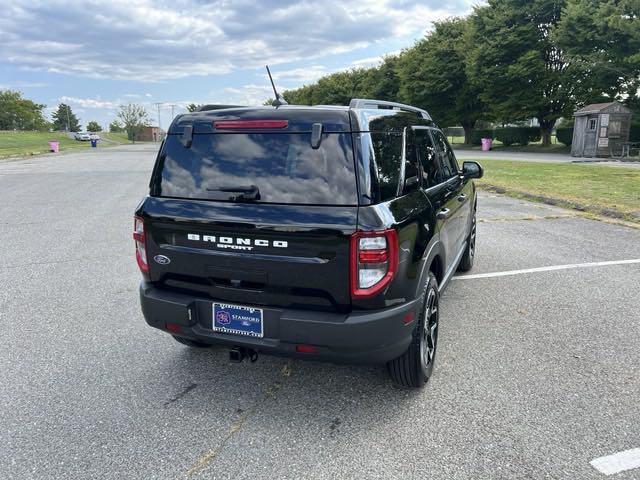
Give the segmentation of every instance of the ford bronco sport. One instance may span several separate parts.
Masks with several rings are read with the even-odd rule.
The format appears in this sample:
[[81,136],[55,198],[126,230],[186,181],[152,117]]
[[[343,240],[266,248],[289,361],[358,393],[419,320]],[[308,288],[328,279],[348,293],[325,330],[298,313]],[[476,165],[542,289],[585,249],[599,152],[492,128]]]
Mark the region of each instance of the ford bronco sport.
[[140,289],[141,308],[148,324],[171,334],[178,342],[193,347],[228,345],[232,361],[257,356],[257,352],[336,362],[386,363],[393,381],[405,387],[420,387],[427,382],[434,366],[440,317],[439,296],[456,269],[466,271],[474,265],[477,195],[472,179],[482,177],[483,169],[475,162],[464,162],[461,171],[448,141],[426,111],[399,103],[354,99],[349,106],[211,107],[175,118],[157,156],[150,183],[150,191],[135,212],[134,233],[137,261],[143,277]]

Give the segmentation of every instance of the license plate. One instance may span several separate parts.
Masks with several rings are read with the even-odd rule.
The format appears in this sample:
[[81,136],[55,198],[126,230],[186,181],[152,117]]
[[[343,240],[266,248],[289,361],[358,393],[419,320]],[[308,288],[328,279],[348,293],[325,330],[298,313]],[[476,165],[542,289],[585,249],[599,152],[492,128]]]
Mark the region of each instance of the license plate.
[[261,338],[263,337],[263,310],[251,307],[219,303],[213,303],[213,331]]

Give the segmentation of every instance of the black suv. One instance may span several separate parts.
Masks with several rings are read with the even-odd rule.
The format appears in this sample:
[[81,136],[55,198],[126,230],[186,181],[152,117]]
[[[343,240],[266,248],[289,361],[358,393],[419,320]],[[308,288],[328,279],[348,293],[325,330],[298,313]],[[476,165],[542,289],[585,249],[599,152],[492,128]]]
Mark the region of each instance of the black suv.
[[433,368],[439,324],[439,295],[456,269],[469,270],[473,264],[476,226],[476,190],[471,179],[482,177],[483,170],[476,162],[465,162],[460,171],[450,145],[426,111],[398,103],[356,99],[347,107],[322,106],[240,107],[209,107],[174,119],[153,168],[149,194],[136,210],[134,235],[138,265],[144,278],[139,290],[142,308],[147,324],[170,333],[178,342],[198,348],[216,344],[229,346],[232,360],[255,359],[258,352],[336,362],[387,363],[392,380],[403,386],[420,387],[428,380]]

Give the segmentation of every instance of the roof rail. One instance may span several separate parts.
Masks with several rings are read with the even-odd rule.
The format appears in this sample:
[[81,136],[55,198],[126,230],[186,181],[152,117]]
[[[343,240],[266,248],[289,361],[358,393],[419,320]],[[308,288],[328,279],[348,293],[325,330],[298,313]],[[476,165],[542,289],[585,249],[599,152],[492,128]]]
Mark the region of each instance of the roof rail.
[[234,108],[243,107],[239,105],[233,105],[211,104],[204,104],[206,105],[202,105],[196,109],[197,112],[204,111],[217,110],[221,109]]
[[349,108],[354,109],[376,109],[383,108],[399,110],[417,113],[425,119],[432,120],[432,118],[426,110],[400,103],[387,101],[368,99],[352,99],[349,104]]

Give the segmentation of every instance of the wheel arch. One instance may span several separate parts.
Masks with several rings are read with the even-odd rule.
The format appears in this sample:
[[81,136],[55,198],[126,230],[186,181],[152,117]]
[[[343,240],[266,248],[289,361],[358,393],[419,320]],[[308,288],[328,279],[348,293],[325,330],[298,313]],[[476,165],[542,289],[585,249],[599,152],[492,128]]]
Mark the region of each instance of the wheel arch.
[[439,284],[440,284],[444,277],[446,270],[446,260],[444,256],[444,248],[438,237],[440,236],[434,236],[427,249],[423,259],[419,282],[417,284],[417,289],[415,293],[415,297],[420,295],[423,287],[428,278],[428,274],[431,270],[436,277]]

